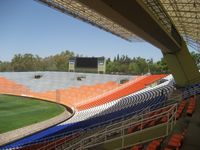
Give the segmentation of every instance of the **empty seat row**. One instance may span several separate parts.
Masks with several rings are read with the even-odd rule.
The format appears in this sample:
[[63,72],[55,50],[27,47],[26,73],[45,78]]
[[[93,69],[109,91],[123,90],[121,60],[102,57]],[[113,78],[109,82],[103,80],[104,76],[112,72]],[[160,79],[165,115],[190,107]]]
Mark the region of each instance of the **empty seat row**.
[[159,150],[161,145],[162,139],[157,139],[155,140],[154,140],[148,144],[148,146],[144,149],[147,150]]
[[167,75],[150,75],[143,78],[141,79],[136,82],[132,82],[124,84],[125,85],[120,88],[116,88],[118,89],[114,90],[107,94],[103,95],[102,96],[95,99],[91,100],[91,102],[86,103],[76,107],[78,108],[76,109],[81,110],[86,109],[107,103],[114,100],[118,99],[122,97],[130,94],[145,88],[145,87],[154,82],[160,79],[165,77]]
[[181,116],[186,105],[186,101],[184,100],[183,100],[178,107],[176,114],[176,119],[178,120]]
[[190,86],[184,88],[182,96],[184,100],[185,99],[186,99],[195,95],[200,94],[200,83],[195,83],[197,84],[194,84]]
[[155,110],[151,112],[147,115],[148,118],[142,121],[144,122],[140,123],[137,123],[132,126],[128,128],[127,133],[129,134],[139,130],[142,129],[155,126],[156,125],[163,123],[166,123],[168,120],[168,116],[167,118],[166,113],[170,113],[168,114],[172,115],[170,114],[174,112],[168,112],[169,109],[173,107],[173,105],[169,105],[169,106],[156,110]]
[[[167,150],[180,150],[181,146],[182,146],[185,135],[186,130],[182,131],[184,132],[177,133],[173,133],[169,139],[166,143],[166,146],[164,141],[164,146],[163,144],[163,140],[162,138],[153,140],[146,145],[145,143],[144,145],[142,144],[133,146],[133,147],[129,149],[132,150],[158,150],[162,149]],[[161,146],[162,144],[162,148]]]
[[[25,86],[30,88],[31,91],[38,92],[43,92],[66,88],[71,87],[79,87],[83,85],[92,85],[100,83],[103,83],[111,81],[118,82],[118,84],[121,79],[124,79],[131,80],[138,76],[118,75],[96,74],[84,73],[64,72],[50,72],[47,71],[43,72],[0,72],[0,76],[1,76],[10,80],[14,82]],[[77,80],[77,76],[78,78],[79,76],[86,77],[82,79],[84,80]],[[41,75],[41,78],[37,79],[34,78],[35,75]]]
[[190,98],[189,104],[187,110],[187,115],[191,116],[195,110],[196,104],[196,100],[193,96],[192,98]]
[[167,143],[167,144],[164,150],[172,150],[176,149],[176,150],[181,148],[184,138],[185,134],[185,131],[184,131],[180,133],[173,133],[168,142]]

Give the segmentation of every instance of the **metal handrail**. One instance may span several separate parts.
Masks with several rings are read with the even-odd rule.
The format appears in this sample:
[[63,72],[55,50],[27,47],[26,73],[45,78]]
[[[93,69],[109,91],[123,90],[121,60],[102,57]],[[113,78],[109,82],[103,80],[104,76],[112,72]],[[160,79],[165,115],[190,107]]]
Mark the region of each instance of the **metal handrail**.
[[[70,135],[72,132],[73,134],[78,132],[81,133],[86,130],[89,129],[90,129],[106,124],[112,123],[121,119],[125,119],[123,118],[133,115],[131,114],[136,114],[140,112],[141,112],[141,110],[136,110],[138,111],[134,111],[123,116],[119,116],[119,117],[109,120],[99,123],[95,124],[92,125],[84,128],[71,131],[67,132],[68,133],[63,133],[58,135],[52,136],[54,137],[48,137],[40,139],[42,140],[37,140],[33,142],[27,143],[24,145],[28,145],[32,143],[32,144],[41,143],[47,141],[55,140],[60,137],[67,136],[65,135]],[[143,110],[144,113],[146,110],[150,110],[150,109],[148,106],[147,108]],[[154,104],[157,105],[161,105],[161,103],[165,103],[166,102],[162,102],[158,104]],[[153,105],[151,106],[149,107],[156,107]],[[93,118],[88,118],[91,119]]]
[[[161,102],[159,103],[154,105],[150,105],[152,106],[145,108],[147,109],[143,109],[143,111],[139,110],[129,113],[123,116],[118,117],[110,120],[95,124],[84,128],[75,130],[65,133],[57,135],[53,137],[52,138],[48,137],[47,140],[48,141],[56,140],[57,138],[62,137],[66,135],[72,136],[70,134],[70,133],[77,134],[77,132],[81,134],[80,135],[85,133],[88,130],[96,128],[101,126],[102,128],[102,125],[107,126],[107,125],[115,123],[117,121],[124,120],[128,118],[130,116],[132,116],[132,114],[135,114],[134,116],[130,118],[130,119],[137,118],[135,117],[136,113],[137,115],[142,114],[143,114],[150,111],[151,109],[152,108],[160,105],[165,104],[165,102]],[[42,139],[41,141],[34,141],[34,144],[38,143],[42,143],[45,142],[46,139]],[[168,101],[167,105],[173,104],[174,102],[175,101],[171,102],[168,99],[169,103]],[[28,146],[30,144],[29,142]],[[50,138],[50,140],[48,139]]]
[[[32,144],[41,143],[45,141],[45,140],[48,141],[54,140],[57,139],[62,136],[69,135],[69,134],[74,132],[75,130],[76,134],[77,132],[81,133],[86,130],[89,129],[97,127],[103,124],[112,123],[119,119],[123,119],[128,116],[134,113],[134,114],[141,113],[141,110],[137,110],[139,111],[135,111],[125,115],[126,116],[122,116],[109,120],[108,120],[104,122],[98,123],[85,128],[74,130],[69,132],[53,136],[54,137],[49,137],[41,139],[42,140],[37,140],[33,142],[31,142],[24,144],[25,145],[30,145],[32,143]],[[157,87],[157,89],[162,88],[168,85],[164,85],[163,87]],[[149,109],[151,108],[147,108],[145,109]],[[147,90],[150,91],[152,90]],[[140,94],[139,92],[138,94]],[[152,105],[151,107],[153,107]]]
[[[95,136],[99,136],[99,134],[104,135],[108,132],[111,133],[112,131],[116,131],[118,128],[118,131],[122,131],[120,129],[122,128],[121,125],[124,128],[128,128],[131,125],[133,125],[133,123],[126,124],[126,121],[128,120],[126,120],[121,122],[120,121],[121,126],[119,127],[113,128],[110,130],[109,131],[105,130],[105,131],[98,134],[92,135],[88,137],[86,137],[77,143],[74,144],[67,148],[72,148],[72,147],[80,144],[85,140],[92,138],[92,140]],[[157,115],[158,116],[153,116],[146,118],[141,117],[144,116],[148,114],[148,113],[140,115],[142,116],[138,116],[136,117],[141,118],[143,119],[135,122],[134,123],[134,124],[138,124],[136,123],[138,122],[142,124],[147,120],[149,120],[149,118],[155,118],[153,119],[160,118],[162,116],[166,115],[164,114],[175,113],[176,111],[174,111],[175,109],[176,110],[177,104],[173,104],[171,105],[172,107],[170,109],[165,112],[163,112]],[[164,108],[169,107],[169,105],[160,109],[158,110],[166,109]],[[174,115],[172,115],[171,118],[176,116]],[[88,144],[87,147],[89,146]],[[157,111],[156,109],[155,111]],[[173,110],[173,112],[171,111]],[[169,120],[171,120],[170,118]],[[169,115],[168,116],[169,118]]]

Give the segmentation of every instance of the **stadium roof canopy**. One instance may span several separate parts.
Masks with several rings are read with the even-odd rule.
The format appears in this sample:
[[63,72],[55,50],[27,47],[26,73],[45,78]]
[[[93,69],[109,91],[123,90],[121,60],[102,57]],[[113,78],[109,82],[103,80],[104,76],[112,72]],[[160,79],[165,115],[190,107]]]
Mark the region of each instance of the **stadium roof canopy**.
[[198,0],[160,0],[163,6],[175,25],[179,32],[183,37],[188,44],[195,49],[200,51],[200,1]]
[[[161,25],[164,30],[170,34],[175,31],[180,35],[174,37],[182,36],[188,44],[195,49],[200,51],[200,0],[138,0],[134,0],[138,3],[142,3],[146,7],[145,10],[149,12],[157,22]],[[88,0],[38,0],[44,3],[51,7],[55,8],[64,13],[66,13],[89,23],[114,34],[120,37],[129,41],[140,41],[141,39],[133,32],[124,27],[118,23],[99,13],[93,9],[84,4],[88,2]],[[89,1],[94,5],[98,5],[93,3],[100,2],[94,0],[93,2]],[[109,0],[100,0],[109,4]],[[127,2],[126,0],[122,2]]]

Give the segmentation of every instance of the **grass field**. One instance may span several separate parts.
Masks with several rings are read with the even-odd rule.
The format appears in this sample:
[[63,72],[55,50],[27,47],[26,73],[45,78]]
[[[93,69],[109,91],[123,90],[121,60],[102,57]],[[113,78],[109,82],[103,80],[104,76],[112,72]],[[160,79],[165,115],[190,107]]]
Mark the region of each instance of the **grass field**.
[[48,119],[53,117],[63,112],[64,112],[65,108],[63,106],[52,103],[45,101],[38,100],[30,98],[19,97],[13,96],[4,95],[0,95],[0,133],[2,133],[15,129],[19,128]]

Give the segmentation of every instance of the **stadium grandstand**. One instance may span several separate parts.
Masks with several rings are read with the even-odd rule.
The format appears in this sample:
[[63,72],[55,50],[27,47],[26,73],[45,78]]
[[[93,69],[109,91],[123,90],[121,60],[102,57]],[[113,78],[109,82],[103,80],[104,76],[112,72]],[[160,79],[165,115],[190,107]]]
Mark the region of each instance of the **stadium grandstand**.
[[[172,76],[160,75],[129,76],[113,75],[73,73],[43,72],[37,73],[41,75],[40,79],[35,79],[35,72],[23,72],[19,73],[15,72],[16,73],[1,73],[1,85],[0,92],[4,94],[32,97],[57,102],[73,108],[74,114],[72,118],[55,126],[10,144],[9,144],[3,148],[21,147],[26,147],[29,145],[38,145],[35,143],[44,143],[49,139],[55,141],[67,136],[71,136],[70,132],[74,134],[80,138],[80,130],[89,130],[92,128],[100,128],[99,124],[112,124],[111,122],[120,120],[123,118],[129,118],[139,114],[144,111],[150,111],[172,102],[167,102],[167,97],[171,94],[174,89]],[[75,78],[80,75],[84,75],[86,81],[76,82],[77,78]],[[125,79],[130,79],[127,83],[119,84],[120,79]],[[40,81],[42,85],[36,86]],[[67,84],[73,81],[73,86],[69,84]],[[58,75],[60,82],[56,80]],[[65,81],[66,86],[62,87]],[[40,90],[41,87],[46,90]],[[50,87],[49,84],[55,85]],[[97,82],[93,82],[95,78]],[[62,74],[64,78],[61,78]],[[34,81],[32,83],[30,79]],[[55,78],[55,81],[51,80]]]
[[90,23],[127,40],[139,40],[143,39],[160,48],[172,74],[163,74],[151,75],[151,74],[136,76],[69,72],[8,72],[0,73],[0,94],[4,95],[13,95],[21,97],[35,98],[45,101],[63,105],[69,113],[67,118],[57,121],[47,127],[38,130],[30,133],[30,126],[21,132],[17,132],[22,135],[14,138],[11,136],[6,139],[7,133],[0,134],[0,149],[12,149],[29,150],[33,149],[44,150],[74,150],[91,149],[108,150],[112,149],[129,150],[198,150],[200,146],[198,138],[198,133],[200,133],[199,123],[200,107],[199,99],[200,87],[200,74],[188,51],[186,43],[197,49],[199,48],[199,9],[200,3],[195,0],[140,0],[128,0],[124,1],[104,0],[93,1],[91,0],[39,0],[39,2],[46,5]]

